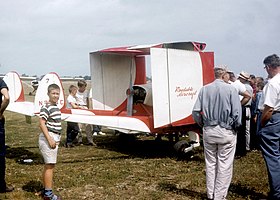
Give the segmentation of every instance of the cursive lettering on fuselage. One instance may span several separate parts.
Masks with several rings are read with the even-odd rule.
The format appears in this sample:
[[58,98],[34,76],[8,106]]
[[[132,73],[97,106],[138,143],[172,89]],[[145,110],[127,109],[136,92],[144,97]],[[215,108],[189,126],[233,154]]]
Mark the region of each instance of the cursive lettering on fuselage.
[[190,87],[183,87],[177,86],[175,90],[176,96],[179,97],[190,96],[192,100],[193,98],[197,93],[197,90],[194,90],[193,87],[189,86]]

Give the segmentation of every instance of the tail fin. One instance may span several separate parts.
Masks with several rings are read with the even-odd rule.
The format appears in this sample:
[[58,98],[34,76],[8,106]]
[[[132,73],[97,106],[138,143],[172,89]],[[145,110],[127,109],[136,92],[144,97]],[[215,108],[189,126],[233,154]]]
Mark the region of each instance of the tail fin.
[[40,82],[35,96],[35,102],[34,100],[35,108],[35,113],[39,113],[41,107],[47,102],[48,102],[49,98],[47,94],[47,89],[50,84],[57,84],[60,88],[60,95],[58,103],[58,106],[60,109],[65,107],[65,101],[64,90],[61,81],[59,77],[56,73],[52,72],[50,73],[45,75]]
[[6,74],[3,79],[7,85],[9,90],[10,102],[24,102],[25,100],[24,96],[24,92],[22,82],[18,73],[14,71],[11,71]]
[[33,116],[34,114],[34,103],[32,102],[25,101],[24,92],[22,82],[19,75],[15,72],[13,71],[6,74],[3,79],[7,85],[8,87],[10,99],[10,102],[7,108],[7,110],[18,113],[23,114],[27,116]]

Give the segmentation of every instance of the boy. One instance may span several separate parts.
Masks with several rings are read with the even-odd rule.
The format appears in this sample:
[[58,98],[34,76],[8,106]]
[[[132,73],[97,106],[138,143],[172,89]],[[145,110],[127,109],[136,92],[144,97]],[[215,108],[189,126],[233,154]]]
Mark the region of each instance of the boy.
[[[66,147],[74,147],[73,142],[74,139],[76,138],[80,131],[80,129],[78,125],[78,123],[72,122],[67,122],[67,129],[66,133],[67,133],[66,143]],[[70,85],[69,90],[69,97],[68,95],[67,100],[66,106],[68,109],[75,108],[73,109],[80,108],[77,103],[76,95],[77,91],[77,87],[73,85]]]
[[61,113],[58,107],[57,108],[57,103],[59,99],[60,94],[60,90],[59,86],[55,84],[48,85],[48,90],[49,102],[42,106],[40,112],[39,125],[42,132],[39,136],[39,148],[42,155],[44,159],[45,164],[43,172],[43,183],[44,187],[43,196],[44,200],[61,200],[61,198],[53,193],[52,189],[53,175],[54,168],[57,161],[58,146],[60,141],[61,127]]
[[[89,95],[87,89],[86,91],[87,84],[85,80],[79,80],[77,84],[78,86],[78,90],[76,95],[78,104],[81,108],[88,109],[89,107]],[[95,146],[97,145],[93,142],[92,131],[97,131],[101,133],[99,134],[103,134],[101,131],[99,126],[92,125],[88,124],[79,124],[80,131],[78,135],[78,143],[81,144],[82,144],[82,127],[85,127],[85,130],[87,138],[88,145]]]

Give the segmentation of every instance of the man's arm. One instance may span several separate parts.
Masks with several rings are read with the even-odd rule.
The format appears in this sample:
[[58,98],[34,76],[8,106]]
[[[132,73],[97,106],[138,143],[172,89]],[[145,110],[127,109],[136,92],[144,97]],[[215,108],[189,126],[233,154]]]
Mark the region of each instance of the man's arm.
[[202,107],[201,103],[202,93],[203,89],[201,89],[198,95],[198,97],[194,105],[192,112],[192,116],[195,122],[201,127],[203,127],[203,122],[202,111]]
[[246,90],[245,92],[239,94],[243,96],[242,100],[241,101],[241,105],[245,105],[248,101],[249,103],[249,101],[251,98],[251,97],[250,93]]
[[265,125],[270,119],[273,113],[274,110],[275,109],[266,105],[264,105],[264,109],[262,113],[261,122],[261,127],[264,127]]
[[3,99],[0,109],[0,119],[1,119],[3,118],[3,114],[8,105],[9,105],[10,99],[9,95],[8,90],[7,88],[3,88],[2,87],[1,92],[4,98]]

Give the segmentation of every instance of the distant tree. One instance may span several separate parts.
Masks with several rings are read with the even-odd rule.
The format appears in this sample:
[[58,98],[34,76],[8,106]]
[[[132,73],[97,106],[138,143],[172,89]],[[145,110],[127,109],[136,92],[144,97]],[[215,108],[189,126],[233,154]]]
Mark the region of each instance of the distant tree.
[[91,76],[86,75],[86,76],[83,77],[85,81],[86,80],[91,80]]

